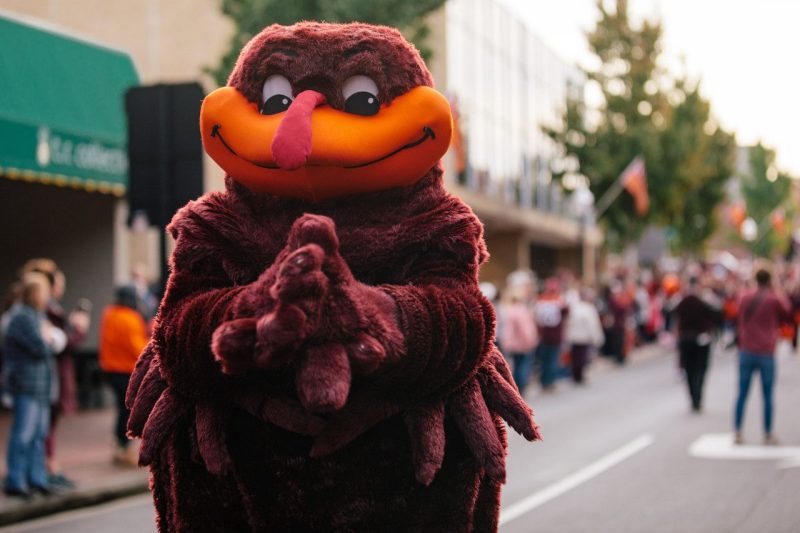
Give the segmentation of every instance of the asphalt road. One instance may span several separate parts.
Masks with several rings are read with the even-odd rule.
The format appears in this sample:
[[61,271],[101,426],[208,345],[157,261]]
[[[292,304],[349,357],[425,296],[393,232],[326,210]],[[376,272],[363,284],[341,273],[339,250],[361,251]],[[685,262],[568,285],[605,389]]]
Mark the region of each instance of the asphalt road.
[[[532,446],[513,435],[510,440],[509,475],[502,502],[501,532],[518,533],[533,531],[641,533],[668,532],[800,532],[800,463],[783,460],[757,458],[765,454],[774,454],[776,449],[762,446],[761,385],[752,384],[745,421],[745,440],[752,459],[729,458],[743,450],[732,445],[730,431],[737,376],[734,352],[717,353],[708,373],[703,414],[690,414],[688,395],[676,369],[674,357],[663,355],[630,367],[597,375],[585,389],[562,390],[553,396],[528,395],[543,430],[545,442]],[[793,445],[795,454],[800,452],[800,419],[796,408],[800,403],[800,359],[786,355],[779,359],[775,432],[783,445]],[[718,435],[716,449],[706,451],[715,458],[690,456],[689,449],[700,437]]]
[[[509,474],[502,501],[501,532],[612,532],[616,533],[687,532],[800,532],[800,416],[795,409],[800,403],[800,358],[780,357],[776,401],[776,430],[781,447],[762,447],[760,387],[753,383],[746,418],[746,447],[732,447],[729,435],[736,377],[734,353],[717,353],[708,376],[703,414],[690,414],[687,395],[672,356],[664,351],[649,359],[620,369],[598,364],[587,385],[578,388],[564,382],[554,394],[544,396],[534,388],[526,397],[534,406],[546,441],[532,445],[515,436],[510,436]],[[140,496],[13,526],[0,531],[36,533],[154,532],[152,506],[149,496]]]

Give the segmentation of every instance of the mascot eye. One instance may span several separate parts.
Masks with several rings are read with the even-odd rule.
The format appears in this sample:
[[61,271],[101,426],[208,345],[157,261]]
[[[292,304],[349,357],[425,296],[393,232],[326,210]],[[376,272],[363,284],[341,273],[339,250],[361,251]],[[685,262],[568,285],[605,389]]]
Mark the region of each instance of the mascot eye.
[[367,116],[375,115],[379,110],[380,106],[380,102],[377,96],[378,90],[376,83],[368,77],[363,75],[358,75],[350,78],[344,83],[342,92],[345,100],[345,112]]
[[267,78],[264,83],[262,90],[262,104],[261,113],[265,115],[270,115],[286,111],[293,100],[291,84],[286,77],[279,75],[274,75]]

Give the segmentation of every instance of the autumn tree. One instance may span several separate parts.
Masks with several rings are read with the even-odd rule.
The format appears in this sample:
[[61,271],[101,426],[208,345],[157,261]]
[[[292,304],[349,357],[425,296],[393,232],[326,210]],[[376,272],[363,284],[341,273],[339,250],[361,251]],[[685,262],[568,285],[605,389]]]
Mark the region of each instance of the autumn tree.
[[710,103],[700,95],[698,82],[672,76],[660,66],[662,27],[660,22],[646,20],[637,25],[630,20],[627,0],[615,0],[611,9],[601,0],[597,1],[599,19],[594,29],[587,34],[589,47],[596,59],[596,67],[586,71],[588,82],[598,88],[602,98],[598,108],[588,109],[582,101],[568,101],[561,128],[546,130],[562,149],[564,155],[577,157],[581,173],[589,179],[589,187],[598,199],[611,189],[626,166],[639,154],[645,159],[651,208],[645,217],[636,216],[633,199],[623,192],[601,216],[601,223],[606,227],[608,243],[617,248],[636,240],[648,223],[674,228],[678,245],[684,249],[698,249],[714,229],[713,208],[722,199],[724,182],[730,175],[734,144],[733,137],[716,126],[710,115]]
[[743,198],[746,204],[748,216],[752,217],[758,225],[759,232],[755,241],[750,244],[752,252],[758,256],[769,257],[786,249],[789,237],[788,228],[775,228],[771,217],[777,210],[782,210],[790,221],[797,210],[791,196],[792,182],[790,175],[778,170],[775,161],[775,152],[759,143],[749,149],[749,171],[739,176]]

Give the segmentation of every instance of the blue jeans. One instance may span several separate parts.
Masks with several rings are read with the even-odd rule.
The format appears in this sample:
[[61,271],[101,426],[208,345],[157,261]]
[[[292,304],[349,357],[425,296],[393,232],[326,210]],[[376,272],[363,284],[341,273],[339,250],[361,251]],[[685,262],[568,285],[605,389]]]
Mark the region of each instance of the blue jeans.
[[741,430],[745,406],[753,372],[757,370],[760,374],[764,401],[764,429],[766,434],[770,434],[772,430],[773,404],[773,386],[775,378],[775,358],[770,355],[761,355],[743,351],[739,355],[739,391],[735,411],[735,428],[737,432]]
[[554,345],[541,343],[537,348],[536,354],[541,371],[540,379],[542,387],[548,388],[553,384],[557,377],[558,365],[558,358],[560,351],[560,345],[556,344]]
[[45,451],[44,442],[48,433],[50,418],[50,408],[49,404],[26,395],[14,395],[13,404],[13,422],[9,438],[7,465],[8,474],[6,481],[6,488],[26,491],[33,487],[47,487],[48,483],[45,462]]
[[513,368],[513,378],[520,392],[523,393],[525,388],[527,385],[533,369],[533,353],[512,352]]

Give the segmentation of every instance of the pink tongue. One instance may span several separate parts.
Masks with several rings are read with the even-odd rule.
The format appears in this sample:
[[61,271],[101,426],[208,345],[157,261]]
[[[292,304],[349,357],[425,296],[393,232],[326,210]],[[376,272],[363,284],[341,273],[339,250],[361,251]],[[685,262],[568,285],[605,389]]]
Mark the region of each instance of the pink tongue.
[[300,93],[290,105],[274,136],[271,147],[273,157],[277,165],[284,170],[293,170],[299,168],[305,164],[311,151],[311,112],[319,105],[325,102],[325,95],[312,90],[307,90]]

